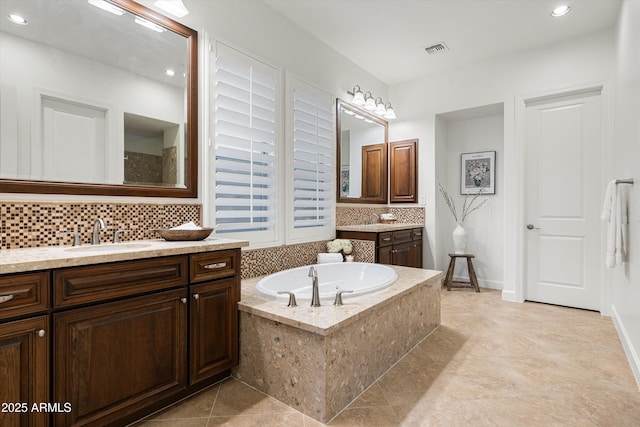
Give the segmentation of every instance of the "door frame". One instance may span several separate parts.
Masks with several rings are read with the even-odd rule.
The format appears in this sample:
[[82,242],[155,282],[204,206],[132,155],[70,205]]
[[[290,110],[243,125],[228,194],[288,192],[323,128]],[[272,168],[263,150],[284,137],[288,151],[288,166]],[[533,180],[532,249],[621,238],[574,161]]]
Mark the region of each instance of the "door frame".
[[[514,268],[508,268],[505,263],[505,281],[511,280],[515,285],[514,291],[503,292],[503,299],[518,302],[524,302],[525,298],[526,268],[526,238],[524,230],[526,221],[525,202],[525,169],[526,165],[525,152],[525,125],[526,103],[536,100],[552,99],[558,97],[597,90],[601,92],[601,109],[602,125],[600,151],[601,155],[601,168],[599,194],[604,194],[608,177],[613,176],[613,144],[606,143],[613,140],[614,103],[610,81],[593,81],[579,84],[562,86],[543,91],[516,95],[514,101],[514,113],[515,117],[513,161],[517,166],[512,177],[517,184],[512,188],[514,193],[506,194],[505,207],[512,203],[515,208],[515,220],[510,224],[514,229],[505,230],[505,236],[513,236],[505,238],[505,254],[512,250],[516,255]],[[601,287],[599,310],[602,315],[611,317],[611,307],[613,299],[612,275],[605,267],[604,263],[606,248],[600,243],[600,262],[599,272]],[[606,228],[603,221],[600,226],[600,242],[606,242]]]

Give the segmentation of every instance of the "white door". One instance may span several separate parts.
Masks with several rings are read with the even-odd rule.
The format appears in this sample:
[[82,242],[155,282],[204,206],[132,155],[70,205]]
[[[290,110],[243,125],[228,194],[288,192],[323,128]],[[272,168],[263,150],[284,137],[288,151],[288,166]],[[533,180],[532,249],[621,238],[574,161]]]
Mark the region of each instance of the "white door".
[[[42,97],[42,145],[33,147],[41,153],[42,178],[48,180],[93,183],[101,183],[106,182],[106,166],[108,159],[105,122],[106,111],[99,107],[89,106],[54,98]],[[33,157],[35,164],[40,163],[34,151]],[[38,170],[34,167],[34,173]]]
[[600,279],[600,230],[599,217],[601,204],[599,199],[601,175],[601,93],[600,89],[589,92],[526,102],[525,212],[526,274],[525,298],[529,300],[586,309],[599,310],[601,298]]

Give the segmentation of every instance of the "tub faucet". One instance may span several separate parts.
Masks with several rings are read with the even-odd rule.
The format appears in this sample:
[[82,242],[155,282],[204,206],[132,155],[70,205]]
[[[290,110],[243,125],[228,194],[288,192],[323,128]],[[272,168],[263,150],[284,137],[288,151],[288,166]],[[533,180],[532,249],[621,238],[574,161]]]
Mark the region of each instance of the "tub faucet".
[[100,237],[99,232],[102,230],[106,230],[106,225],[103,219],[102,218],[98,218],[94,223],[93,228],[91,244],[94,245],[99,245],[100,243]]
[[309,270],[308,276],[312,278],[312,292],[311,307],[318,307],[321,305],[320,302],[317,270],[315,266],[311,266]]

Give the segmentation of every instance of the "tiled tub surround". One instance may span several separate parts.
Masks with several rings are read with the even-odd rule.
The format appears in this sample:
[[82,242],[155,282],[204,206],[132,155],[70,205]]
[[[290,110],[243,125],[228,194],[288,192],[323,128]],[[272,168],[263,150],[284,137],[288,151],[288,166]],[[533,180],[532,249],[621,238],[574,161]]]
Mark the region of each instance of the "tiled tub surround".
[[385,213],[391,213],[396,217],[398,223],[415,224],[420,224],[424,227],[425,217],[425,212],[424,207],[389,207],[385,206],[377,207],[356,207],[336,206],[336,226],[343,226],[364,224],[367,219],[371,219],[373,213],[379,215]]
[[197,204],[106,203],[63,202],[13,202],[0,201],[0,249],[9,249],[69,245],[73,244],[73,236],[59,234],[63,231],[79,231],[83,243],[89,243],[94,221],[98,218],[104,219],[108,229],[100,233],[101,241],[111,241],[114,231],[121,229],[132,230],[121,235],[122,241],[152,239],[159,237],[152,230],[159,228],[169,228],[191,221],[201,225],[201,205]]
[[[315,264],[317,260],[317,254],[326,252],[326,241],[313,242],[250,250],[243,250],[241,264],[241,277],[243,279],[266,275],[289,269],[308,265]],[[361,241],[352,241],[354,260],[358,262],[374,262],[375,258],[375,246],[373,242]]]
[[259,278],[242,280],[242,295],[240,305],[240,364],[233,374],[238,379],[274,397],[321,422],[328,422],[440,324],[440,292],[441,272],[393,266],[400,277],[390,288],[354,298],[345,298],[343,306],[333,306],[330,301],[324,301],[321,307],[313,308],[304,302],[293,308],[287,307],[285,301],[264,299],[254,290]]

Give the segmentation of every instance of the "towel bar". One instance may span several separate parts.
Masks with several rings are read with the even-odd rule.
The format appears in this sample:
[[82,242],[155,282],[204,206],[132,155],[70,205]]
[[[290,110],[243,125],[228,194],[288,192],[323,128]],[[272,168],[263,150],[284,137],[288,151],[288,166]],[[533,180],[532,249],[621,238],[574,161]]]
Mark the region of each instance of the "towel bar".
[[634,179],[632,178],[630,179],[616,179],[616,184],[629,184],[634,185]]

